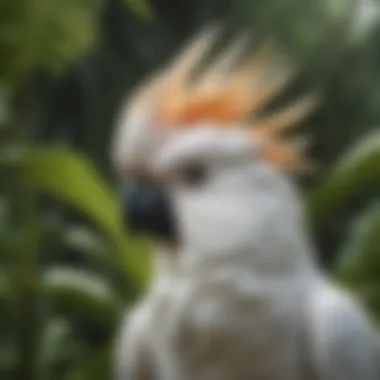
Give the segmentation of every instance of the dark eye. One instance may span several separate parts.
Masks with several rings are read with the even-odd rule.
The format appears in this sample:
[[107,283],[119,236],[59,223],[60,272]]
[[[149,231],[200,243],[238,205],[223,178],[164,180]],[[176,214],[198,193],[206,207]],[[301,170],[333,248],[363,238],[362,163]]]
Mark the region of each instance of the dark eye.
[[192,162],[184,165],[178,168],[176,175],[178,181],[183,185],[191,186],[193,187],[197,186],[201,186],[207,179],[208,175],[208,171],[206,167],[203,163],[199,162]]

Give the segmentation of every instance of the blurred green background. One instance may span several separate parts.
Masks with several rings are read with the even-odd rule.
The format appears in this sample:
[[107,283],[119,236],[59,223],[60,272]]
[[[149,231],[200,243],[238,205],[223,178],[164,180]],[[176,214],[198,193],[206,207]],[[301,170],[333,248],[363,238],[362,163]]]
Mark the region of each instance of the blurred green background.
[[380,43],[380,3],[375,0],[44,0],[0,0],[0,378],[23,380],[44,379],[61,380],[109,379],[113,337],[122,313],[141,293],[149,276],[149,241],[131,239],[123,227],[117,195],[118,189],[110,159],[110,139],[116,117],[124,98],[144,76],[166,60],[182,42],[206,23],[215,20],[224,20],[228,35],[242,29],[253,31],[258,36],[273,36],[281,41],[302,68],[299,77],[279,102],[304,90],[316,89],[323,95],[320,107],[302,128],[313,136],[310,154],[318,162],[318,171],[312,176],[298,181],[304,190],[306,209],[310,216],[310,228],[320,253],[320,262],[333,280],[354,291],[362,300],[375,321],[380,321]]

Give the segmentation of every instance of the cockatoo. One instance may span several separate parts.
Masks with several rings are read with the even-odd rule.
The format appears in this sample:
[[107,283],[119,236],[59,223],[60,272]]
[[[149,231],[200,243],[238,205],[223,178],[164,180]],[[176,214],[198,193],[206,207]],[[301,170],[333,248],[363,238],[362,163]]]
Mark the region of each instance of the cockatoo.
[[122,112],[116,131],[113,148],[114,161],[118,171],[128,184],[125,192],[126,212],[130,230],[139,233],[151,233],[155,242],[153,278],[146,293],[124,318],[117,336],[115,374],[117,380],[380,380],[379,335],[362,307],[351,294],[334,286],[318,266],[305,220],[301,197],[292,178],[293,174],[308,167],[301,144],[284,133],[310,114],[315,104],[315,96],[304,96],[284,109],[264,115],[262,110],[290,81],[297,69],[274,43],[263,43],[249,56],[243,59],[241,38],[228,48],[211,64],[202,66],[203,59],[216,40],[217,32],[207,29],[193,39],[171,63],[150,78],[133,95]]

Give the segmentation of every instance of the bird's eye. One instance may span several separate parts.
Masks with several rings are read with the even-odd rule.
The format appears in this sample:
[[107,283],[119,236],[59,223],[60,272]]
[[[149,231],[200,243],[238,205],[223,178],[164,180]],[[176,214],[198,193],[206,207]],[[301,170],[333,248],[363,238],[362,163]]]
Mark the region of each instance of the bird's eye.
[[177,180],[182,185],[194,187],[201,186],[207,180],[208,176],[208,171],[206,165],[200,162],[190,162],[183,165],[178,169],[176,174]]

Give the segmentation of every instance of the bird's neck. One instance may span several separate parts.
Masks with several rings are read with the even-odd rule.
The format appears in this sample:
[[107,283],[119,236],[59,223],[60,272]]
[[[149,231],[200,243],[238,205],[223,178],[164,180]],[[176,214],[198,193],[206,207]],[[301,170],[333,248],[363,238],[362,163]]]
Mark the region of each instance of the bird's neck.
[[224,273],[236,274],[237,278],[243,274],[246,274],[259,280],[281,279],[285,280],[289,279],[309,277],[314,278],[319,275],[319,270],[315,261],[311,246],[300,240],[298,248],[293,251],[281,250],[271,250],[269,246],[261,250],[245,250],[230,252],[203,252],[196,250],[181,250],[175,247],[161,246],[158,248],[155,256],[155,282],[177,280],[196,277],[200,280],[203,278],[209,278],[214,275],[218,276]]

